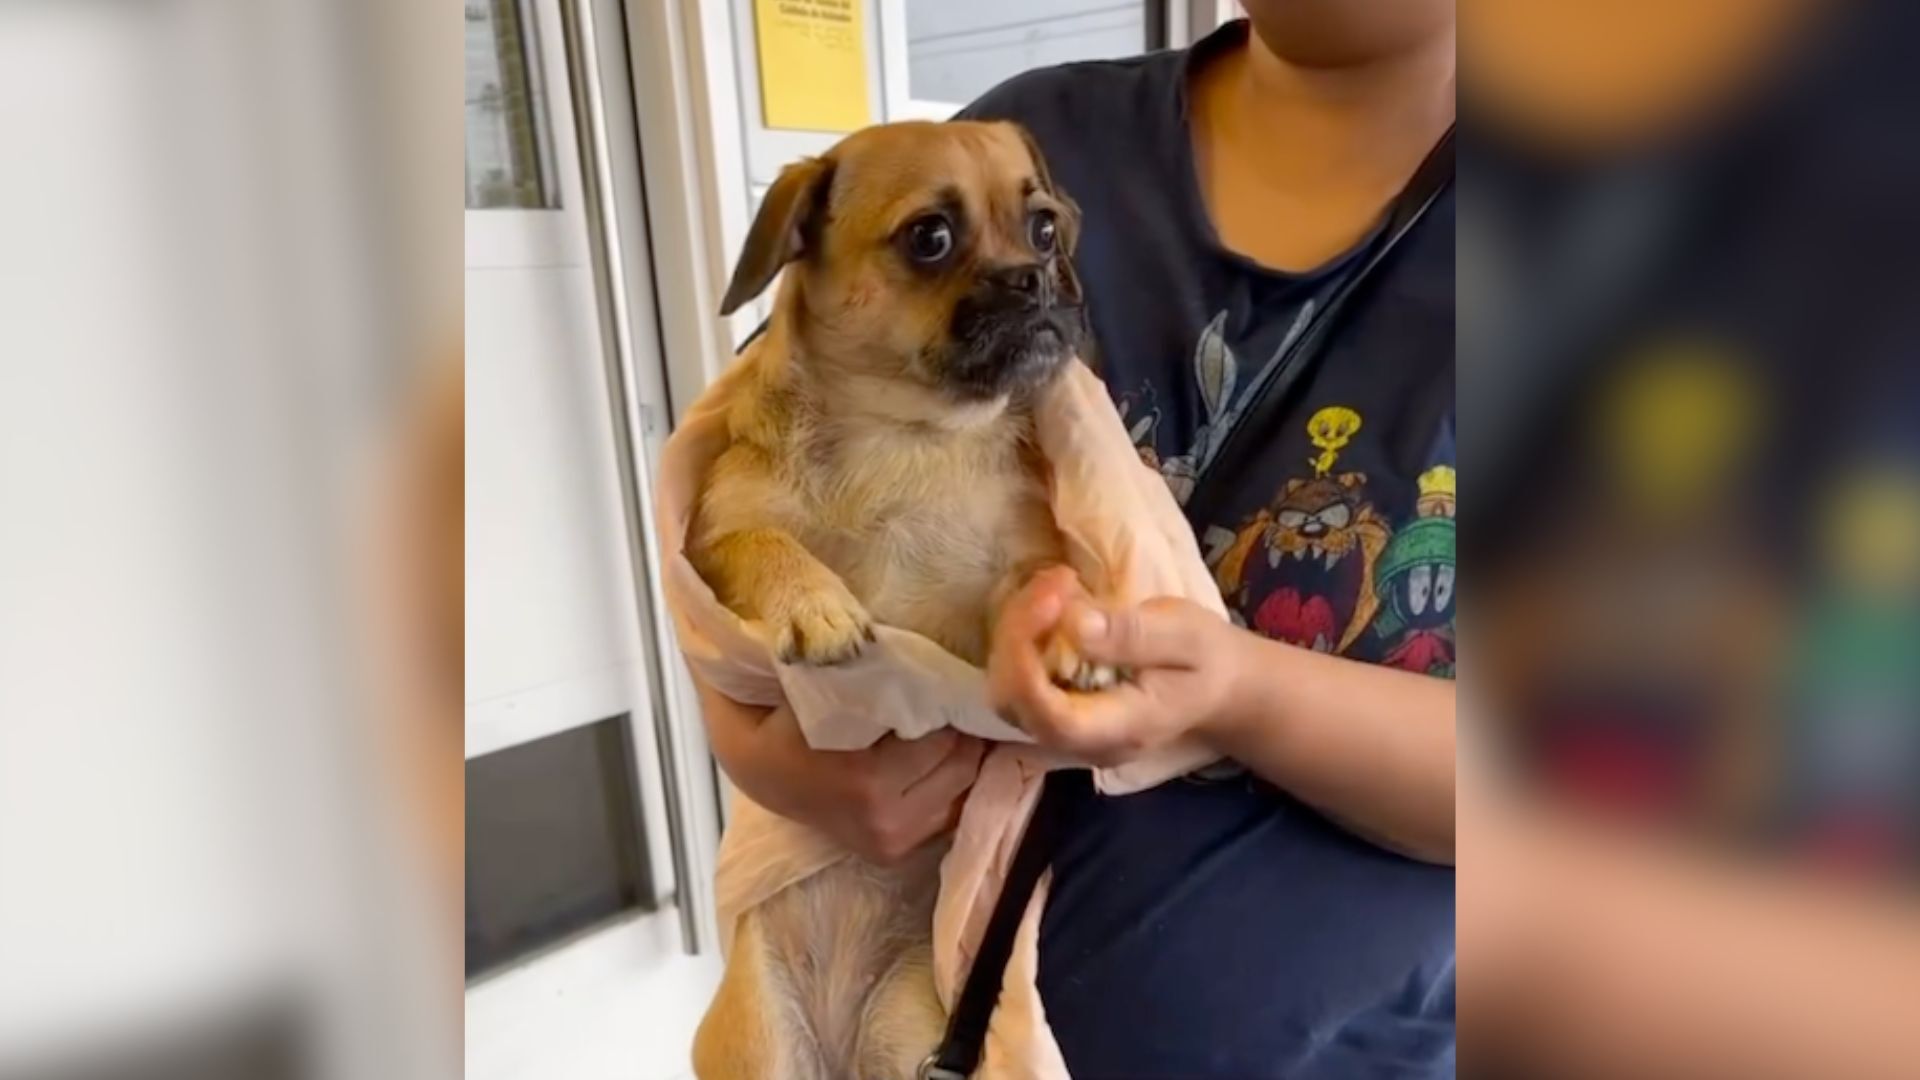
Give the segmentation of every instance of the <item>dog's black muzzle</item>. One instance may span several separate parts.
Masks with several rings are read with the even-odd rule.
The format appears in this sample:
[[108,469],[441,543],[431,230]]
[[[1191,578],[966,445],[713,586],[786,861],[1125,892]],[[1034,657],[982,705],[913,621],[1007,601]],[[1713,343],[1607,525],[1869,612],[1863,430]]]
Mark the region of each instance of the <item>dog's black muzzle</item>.
[[1083,304],[1062,302],[1055,265],[1036,263],[1000,268],[983,275],[973,290],[954,309],[948,354],[942,368],[943,384],[961,398],[986,400],[1035,388],[1049,381],[1081,347],[1087,331]]

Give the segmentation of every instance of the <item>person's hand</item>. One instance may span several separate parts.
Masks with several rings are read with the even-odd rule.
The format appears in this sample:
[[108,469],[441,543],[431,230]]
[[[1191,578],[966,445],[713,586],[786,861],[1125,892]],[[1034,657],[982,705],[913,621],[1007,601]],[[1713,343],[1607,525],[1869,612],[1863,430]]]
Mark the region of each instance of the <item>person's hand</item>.
[[[1188,733],[1210,742],[1216,728],[1229,719],[1247,659],[1246,634],[1202,606],[1176,598],[1158,598],[1130,608],[1095,605],[1070,569],[1055,568],[1039,574],[1006,604],[996,624],[988,668],[989,692],[994,709],[1041,744],[1100,767],[1123,763]],[[1108,690],[1088,694],[1063,690],[1052,681],[1042,656],[1048,640],[1063,632],[1086,660],[1126,668],[1131,678]]]
[[986,748],[982,741],[945,728],[912,742],[890,735],[860,751],[820,751],[808,746],[790,710],[754,708],[734,702],[696,680],[713,751],[733,783],[762,807],[818,830],[868,860],[883,865],[896,863],[930,840],[953,828]]

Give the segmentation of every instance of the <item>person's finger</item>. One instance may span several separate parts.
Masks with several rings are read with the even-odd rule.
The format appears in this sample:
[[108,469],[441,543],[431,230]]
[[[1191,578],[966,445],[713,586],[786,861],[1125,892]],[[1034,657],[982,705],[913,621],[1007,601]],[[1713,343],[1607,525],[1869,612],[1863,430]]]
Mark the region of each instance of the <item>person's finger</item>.
[[1053,682],[1042,657],[1037,639],[1051,630],[1054,623],[1050,622],[1033,633],[1003,633],[997,636],[989,662],[988,683],[990,703],[997,713],[1018,727],[1039,738],[1050,715],[1065,707],[1065,695]]
[[1107,766],[1131,760],[1163,741],[1161,720],[1168,707],[1144,686],[1127,683],[1096,693],[1070,693],[1055,685],[1041,670],[1035,678],[1021,682],[1018,694],[998,706],[1040,745],[1095,766]]
[[868,751],[871,767],[885,774],[892,790],[905,791],[931,773],[953,753],[963,737],[956,729],[943,727],[915,740],[906,740],[890,734],[875,743]]
[[997,616],[994,631],[995,645],[1007,640],[1032,642],[1056,624],[1070,597],[1079,591],[1078,579],[1069,568],[1053,567],[1038,573],[1006,602]]
[[985,741],[969,736],[963,736],[955,741],[949,753],[934,767],[907,789],[905,793],[909,798],[949,799],[962,793],[970,786],[977,772],[986,748]]
[[1111,694],[1072,694],[1055,683],[1035,647],[1027,645],[1006,661],[1005,669],[991,687],[995,709],[1044,746],[1073,753],[1090,738],[1082,714],[1083,703]]
[[1064,700],[1061,707],[1048,709],[1041,723],[1045,733],[1035,737],[1050,747],[1094,765],[1111,765],[1130,760],[1157,745],[1158,716],[1166,707],[1138,686],[1124,684],[1096,694],[1061,695]]
[[1133,606],[1101,606],[1081,601],[1072,602],[1063,618],[1083,656],[1094,662],[1136,668],[1171,667],[1193,667],[1198,660],[1202,633],[1207,627],[1194,623],[1196,612],[1206,618],[1211,616],[1177,600],[1157,599]]
[[976,738],[968,738],[931,773],[907,790],[900,800],[899,819],[902,835],[894,839],[898,846],[908,850],[921,845],[927,839],[945,832],[960,820],[960,810],[979,770],[987,745]]
[[[1060,567],[1040,573],[1005,604],[995,625],[988,655],[989,696],[994,707],[1004,715],[1031,694],[1036,686],[1047,682],[1038,642],[1055,627],[1067,604],[1067,582],[1072,573]],[[1018,715],[1008,717],[1018,724]]]

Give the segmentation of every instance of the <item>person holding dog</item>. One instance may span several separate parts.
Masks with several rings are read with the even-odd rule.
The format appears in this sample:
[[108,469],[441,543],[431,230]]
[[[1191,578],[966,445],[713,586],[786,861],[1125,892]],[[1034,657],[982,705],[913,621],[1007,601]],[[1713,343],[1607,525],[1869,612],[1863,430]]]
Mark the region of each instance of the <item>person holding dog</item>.
[[[1453,1073],[1454,630],[1454,211],[1450,186],[1455,34],[1452,0],[1246,0],[1247,15],[1186,50],[1029,72],[992,91],[963,115],[1021,123],[1083,215],[1078,257],[1097,364],[1144,460],[1159,469],[1184,506],[1234,621],[1179,601],[1106,609],[1081,593],[1071,574],[1043,573],[1007,606],[995,630],[987,672],[996,707],[1042,742],[1099,764],[1120,763],[1184,735],[1205,741],[1233,763],[1123,798],[1087,798],[1054,853],[1038,974],[1047,1017],[1074,1076],[1286,1077],[1439,1076]],[[745,708],[701,688],[713,750],[732,779],[754,800],[878,861],[898,860],[950,827],[981,758],[980,744],[949,732],[852,753],[811,751],[788,713]],[[1127,668],[1131,681],[1100,693],[1065,692],[1048,675],[1041,648],[1064,628],[1090,660]]]

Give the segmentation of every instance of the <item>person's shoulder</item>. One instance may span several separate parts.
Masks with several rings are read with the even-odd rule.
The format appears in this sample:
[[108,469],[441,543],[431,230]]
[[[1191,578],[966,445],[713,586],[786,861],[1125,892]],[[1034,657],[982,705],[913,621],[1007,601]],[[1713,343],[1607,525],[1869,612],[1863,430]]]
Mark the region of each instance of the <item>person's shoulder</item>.
[[956,119],[981,120],[1006,120],[1019,123],[1038,134],[1085,125],[1136,112],[1142,95],[1157,95],[1179,75],[1180,52],[1167,50],[1122,59],[1080,61],[1032,70],[1005,80],[962,110]]

